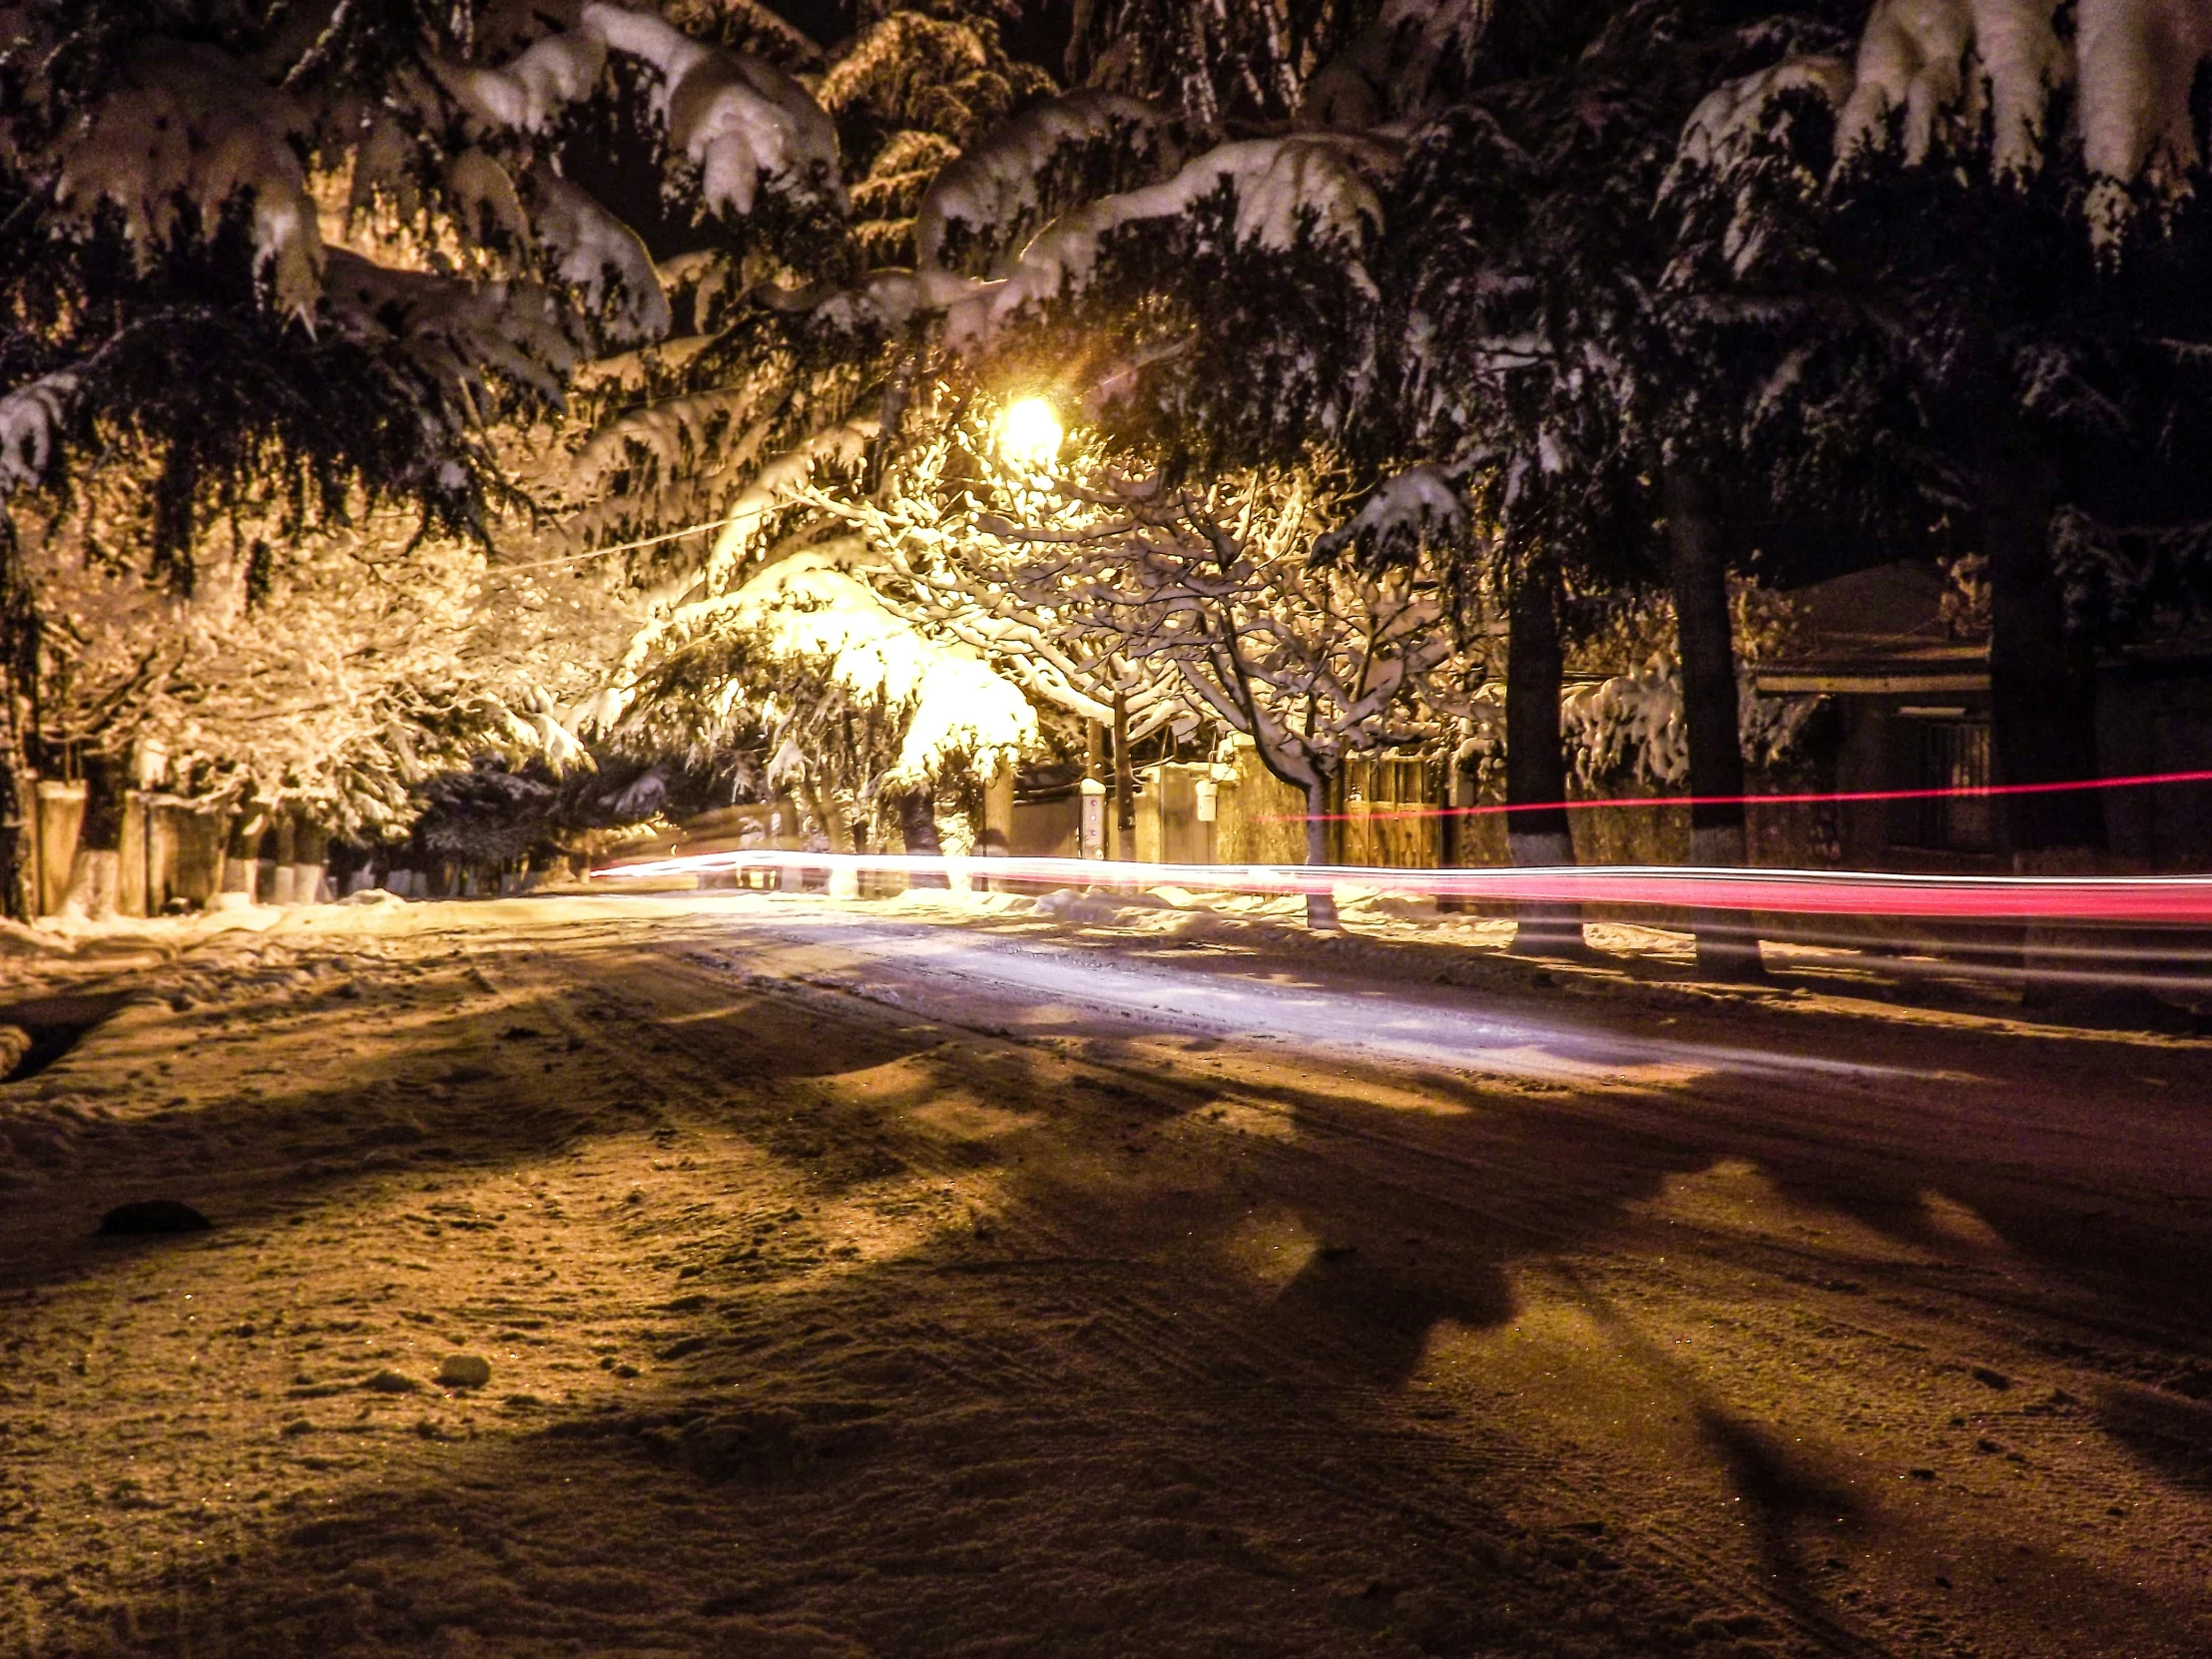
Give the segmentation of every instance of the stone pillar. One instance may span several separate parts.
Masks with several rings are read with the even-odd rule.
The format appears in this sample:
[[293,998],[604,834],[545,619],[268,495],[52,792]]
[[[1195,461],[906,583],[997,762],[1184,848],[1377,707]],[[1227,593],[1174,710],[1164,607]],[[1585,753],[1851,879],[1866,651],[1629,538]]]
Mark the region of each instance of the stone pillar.
[[322,901],[328,855],[328,834],[321,828],[302,818],[295,823],[293,831],[291,872],[291,903],[314,903]]
[[[984,782],[982,804],[982,823],[975,849],[977,856],[999,858],[1010,856],[1015,803],[1016,770],[1010,761],[1000,765]],[[986,879],[979,884],[987,888],[991,883]]]
[[85,808],[86,788],[80,783],[43,780],[36,785],[37,806],[36,832],[39,844],[38,865],[40,873],[39,910],[44,915],[58,914],[65,902]]
[[119,848],[117,912],[125,915],[142,916],[158,913],[162,902],[157,874],[154,816],[145,793],[135,791],[126,795]]

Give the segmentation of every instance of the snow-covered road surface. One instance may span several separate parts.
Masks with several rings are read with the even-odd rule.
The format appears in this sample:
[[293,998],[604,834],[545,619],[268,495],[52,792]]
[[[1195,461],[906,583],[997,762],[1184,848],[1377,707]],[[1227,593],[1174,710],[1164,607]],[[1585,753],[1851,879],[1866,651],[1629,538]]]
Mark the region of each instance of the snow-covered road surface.
[[1642,1074],[1677,1077],[1686,1072],[1775,1080],[1812,1077],[1916,1083],[1955,1080],[1956,1073],[1828,1057],[1787,1048],[1635,1035],[1577,1015],[1572,1005],[1499,1007],[1467,992],[1434,994],[1401,983],[1351,988],[1314,975],[1313,967],[1264,975],[1221,971],[1219,958],[1202,963],[1189,952],[1153,952],[1142,958],[1053,942],[1008,939],[922,923],[884,924],[780,895],[761,901],[770,908],[739,923],[748,950],[765,938],[823,945],[848,954],[867,969],[842,982],[860,994],[883,995],[952,1018],[971,1017],[979,1001],[1022,1028],[1053,1019],[1061,1006],[1122,1015],[1154,1031],[1287,1042],[1310,1054],[1351,1053],[1378,1060],[1514,1076],[1585,1081]]
[[[2134,1654],[2176,1659],[2212,1650],[2212,1176],[2204,1042],[2058,1031],[1954,1007],[1889,1007],[1796,978],[1757,998],[1357,940],[1329,949],[1271,929],[1069,926],[1002,908],[737,895],[299,910],[255,933],[164,933],[124,976],[150,990],[48,1071],[0,1091],[0,1652],[875,1655]],[[160,1195],[198,1204],[212,1232],[150,1243],[89,1237],[110,1204]],[[59,961],[23,991],[83,990],[110,970]],[[490,1362],[484,1388],[433,1381],[452,1353]]]

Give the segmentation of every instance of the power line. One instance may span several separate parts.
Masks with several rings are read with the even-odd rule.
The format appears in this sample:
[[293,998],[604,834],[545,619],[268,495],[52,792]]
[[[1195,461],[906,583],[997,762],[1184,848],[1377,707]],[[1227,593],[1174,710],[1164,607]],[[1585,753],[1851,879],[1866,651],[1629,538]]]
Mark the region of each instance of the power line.
[[1580,799],[1527,805],[1487,804],[1469,807],[1412,807],[1394,811],[1311,816],[1292,815],[1259,819],[1264,823],[1339,822],[1492,816],[1505,814],[1612,809],[1655,809],[1704,806],[1802,805],[1980,799],[2180,785],[2212,782],[2212,771],[2202,770],[2072,782],[1969,786],[1830,793]]
[[644,549],[725,527],[728,519],[718,520],[623,544],[587,550],[576,554],[553,559],[492,567],[486,574],[500,575],[552,568],[591,559]]

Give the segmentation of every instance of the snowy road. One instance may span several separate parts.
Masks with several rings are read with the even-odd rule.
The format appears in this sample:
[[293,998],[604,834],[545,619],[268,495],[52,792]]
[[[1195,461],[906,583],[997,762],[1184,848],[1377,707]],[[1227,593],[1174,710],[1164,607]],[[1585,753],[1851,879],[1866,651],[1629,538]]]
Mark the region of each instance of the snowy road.
[[856,991],[959,1019],[985,1000],[1003,1017],[1025,1027],[1062,1005],[1131,1018],[1150,1031],[1289,1042],[1301,1051],[1523,1077],[1583,1081],[1635,1074],[1678,1076],[1685,1071],[1771,1081],[1818,1078],[1910,1084],[1936,1082],[1956,1074],[1737,1044],[1643,1037],[1526,1004],[1510,1014],[1469,995],[1428,995],[1402,984],[1348,989],[1297,971],[1266,976],[1224,972],[1181,951],[1157,952],[1142,960],[1063,944],[1013,941],[917,923],[891,927],[801,904],[745,920],[748,943],[764,938],[828,947],[866,964],[866,971],[844,982]]
[[[1262,928],[1205,932],[744,894],[313,911],[129,971],[163,999],[127,1009],[47,1074],[0,1090],[0,1653],[547,1652],[886,1655],[2197,1654],[2212,1649],[2212,1183],[2206,1043],[2037,1029],[1969,1011],[1882,1006],[1790,980],[1757,999],[1357,941],[1332,951]],[[142,1246],[86,1238],[107,1204],[158,1194],[198,1203],[212,1233]],[[488,1388],[433,1383],[449,1352],[488,1358]]]

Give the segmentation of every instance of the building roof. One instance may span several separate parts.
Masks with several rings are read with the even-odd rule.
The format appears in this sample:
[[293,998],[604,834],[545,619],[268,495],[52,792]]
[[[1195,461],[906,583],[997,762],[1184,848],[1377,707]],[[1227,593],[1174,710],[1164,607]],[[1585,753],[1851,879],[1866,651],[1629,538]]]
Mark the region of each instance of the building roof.
[[1755,671],[1758,689],[1764,693],[1966,694],[1985,692],[1988,686],[1986,633],[1962,630],[1943,608],[1948,582],[1940,571],[1925,564],[1900,562],[1879,566],[1797,590],[1792,596],[1801,624],[1797,643],[1778,657],[1760,663]]

